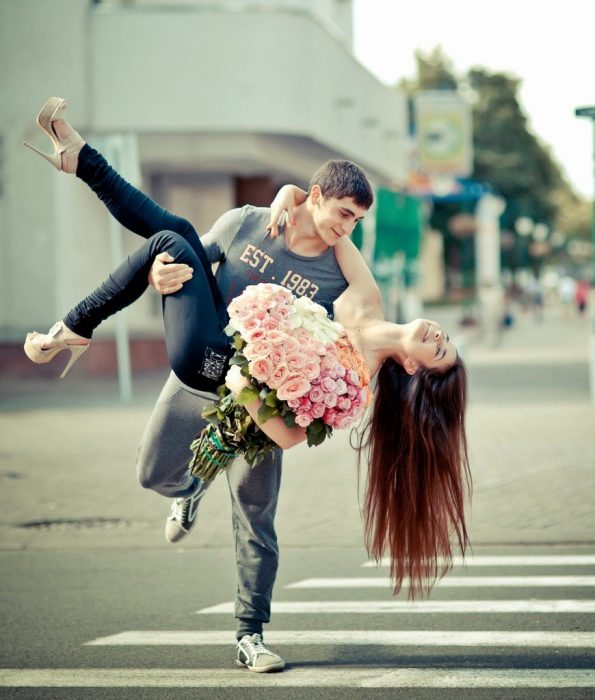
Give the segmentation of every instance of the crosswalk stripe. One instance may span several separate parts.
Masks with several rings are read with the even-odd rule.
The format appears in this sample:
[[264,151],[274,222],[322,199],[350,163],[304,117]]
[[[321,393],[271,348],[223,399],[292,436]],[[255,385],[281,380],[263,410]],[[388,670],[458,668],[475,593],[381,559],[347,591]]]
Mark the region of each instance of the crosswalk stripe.
[[[368,614],[381,613],[444,613],[448,614],[469,613],[485,614],[483,613],[595,613],[595,601],[583,600],[531,600],[464,600],[411,602],[407,601],[292,601],[272,602],[272,612],[276,614],[323,614],[364,613]],[[228,602],[198,610],[196,614],[233,614],[235,610],[235,602]]]
[[[272,646],[284,644],[293,645],[379,645],[402,646],[443,646],[447,647],[470,646],[554,647],[561,648],[590,648],[595,646],[595,632],[536,632],[514,631],[474,631],[470,632],[452,631],[381,631],[359,630],[293,630],[291,631],[266,631],[266,642]],[[128,631],[88,641],[85,645],[96,646],[147,645],[229,645],[233,638],[228,631]]]
[[272,687],[435,688],[595,688],[595,671],[590,669],[447,669],[386,667],[366,669],[347,667],[329,668],[298,668],[275,674],[255,674],[235,669],[121,668],[106,669],[92,668],[68,669],[0,669],[0,687],[67,687],[90,688],[94,687],[189,688],[203,687],[216,688]]
[[[480,567],[495,566],[518,566],[522,567],[541,566],[595,566],[595,555],[478,555],[468,557],[454,556],[452,562],[454,566]],[[387,558],[383,558],[379,563],[368,561],[363,563],[362,567],[385,568],[389,566],[391,561]]]
[[[473,588],[482,587],[563,587],[567,586],[580,587],[595,587],[595,576],[511,576],[489,577],[466,577],[447,576],[436,582],[436,587],[451,588],[469,587]],[[287,589],[304,588],[391,588],[391,580],[387,577],[376,577],[356,578],[315,578],[307,579],[286,585]]]

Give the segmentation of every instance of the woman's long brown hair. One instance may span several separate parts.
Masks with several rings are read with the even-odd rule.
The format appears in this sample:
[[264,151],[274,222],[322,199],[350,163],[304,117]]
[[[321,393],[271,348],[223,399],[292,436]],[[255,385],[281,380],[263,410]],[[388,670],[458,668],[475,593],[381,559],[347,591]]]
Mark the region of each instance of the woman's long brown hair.
[[455,538],[462,553],[469,544],[464,511],[465,498],[471,487],[465,427],[465,413],[467,398],[467,377],[465,368],[460,358],[444,373],[420,368],[412,377],[393,358],[385,360],[378,373],[372,417],[360,439],[359,450],[367,448],[368,468],[364,505],[365,540],[369,555],[378,562],[386,552],[390,557],[390,572],[396,594],[402,589],[404,579],[408,579],[410,598],[429,593],[437,578],[443,576],[452,566],[452,548],[451,539]]

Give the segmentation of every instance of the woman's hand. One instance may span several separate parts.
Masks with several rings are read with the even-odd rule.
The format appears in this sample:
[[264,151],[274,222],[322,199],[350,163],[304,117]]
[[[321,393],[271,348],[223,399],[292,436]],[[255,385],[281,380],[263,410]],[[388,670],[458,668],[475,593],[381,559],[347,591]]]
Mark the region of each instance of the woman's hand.
[[279,191],[270,206],[271,212],[271,216],[270,221],[267,227],[272,238],[276,238],[279,233],[279,224],[282,217],[286,212],[288,220],[291,225],[295,225],[295,220],[294,207],[298,206],[306,200],[307,194],[304,190],[294,185],[284,185]]
[[225,384],[236,396],[246,387],[250,385],[249,379],[242,374],[241,373],[240,367],[236,365],[232,365],[228,371],[225,378]]

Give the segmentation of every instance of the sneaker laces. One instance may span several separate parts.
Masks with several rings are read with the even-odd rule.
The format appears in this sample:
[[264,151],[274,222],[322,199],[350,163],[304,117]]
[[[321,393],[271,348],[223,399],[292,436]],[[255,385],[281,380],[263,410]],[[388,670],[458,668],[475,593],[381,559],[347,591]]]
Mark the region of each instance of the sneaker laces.
[[172,504],[171,511],[169,518],[171,520],[176,520],[179,522],[183,522],[184,516],[190,505],[191,498],[183,498],[175,498]]
[[264,645],[262,637],[257,632],[251,636],[247,635],[243,638],[242,642],[254,656],[256,656],[261,653],[269,654],[270,656],[271,653]]

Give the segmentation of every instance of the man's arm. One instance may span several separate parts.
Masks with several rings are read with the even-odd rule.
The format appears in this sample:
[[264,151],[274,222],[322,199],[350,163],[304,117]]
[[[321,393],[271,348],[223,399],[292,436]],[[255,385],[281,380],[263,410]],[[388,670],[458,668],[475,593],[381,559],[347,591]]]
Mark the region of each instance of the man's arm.
[[369,268],[358,249],[349,238],[342,238],[337,243],[334,248],[337,261],[345,278],[348,283],[348,287],[334,302],[335,313],[338,319],[349,319],[349,327],[360,325],[362,321],[374,318],[383,319],[382,302],[380,290]]

